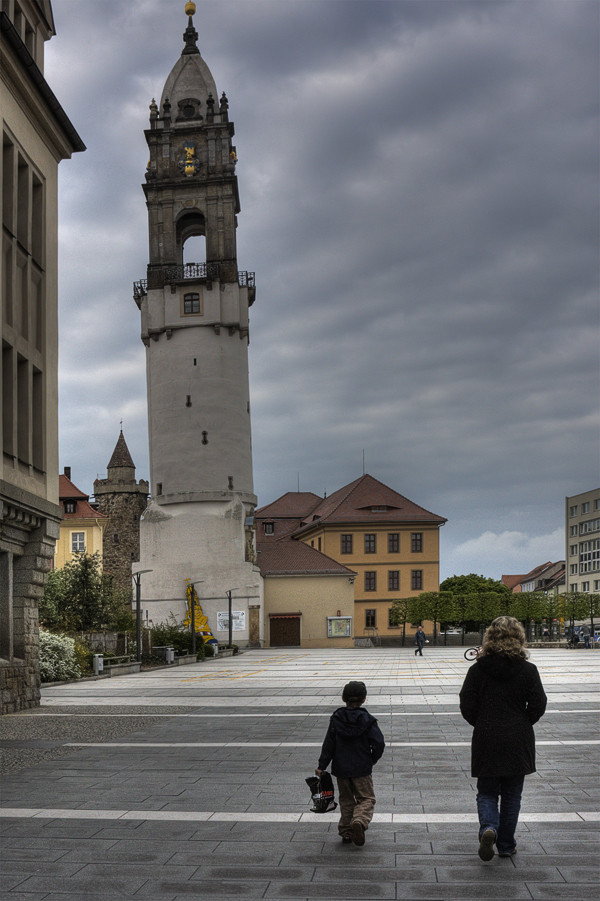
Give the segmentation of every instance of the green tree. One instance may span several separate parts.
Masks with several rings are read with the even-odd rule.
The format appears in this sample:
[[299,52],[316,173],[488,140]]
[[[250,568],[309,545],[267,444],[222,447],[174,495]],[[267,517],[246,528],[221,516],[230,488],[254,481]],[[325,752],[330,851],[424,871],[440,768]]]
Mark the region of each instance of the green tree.
[[419,601],[421,612],[421,618],[433,622],[433,641],[435,642],[437,638],[438,626],[442,621],[448,621],[452,614],[452,593],[445,591],[437,592],[424,592],[419,597]]
[[467,575],[455,575],[444,580],[440,585],[440,591],[449,591],[454,595],[463,594],[467,594],[471,595],[486,592],[495,592],[504,596],[510,596],[511,592],[509,588],[500,581],[496,580],[472,573]]
[[496,591],[483,591],[469,595],[468,600],[467,615],[468,619],[478,624],[480,635],[482,640],[485,629],[493,619],[502,614],[502,607],[504,599],[504,594]]
[[468,623],[472,623],[474,628],[479,630],[482,636],[485,628],[497,615],[510,612],[513,602],[513,597],[510,589],[501,582],[481,575],[471,573],[464,575],[455,575],[444,580],[440,586],[440,591],[448,592],[452,595],[455,614],[458,618],[464,633]]
[[468,618],[467,614],[470,606],[470,596],[467,594],[462,594],[451,594],[452,600],[452,611],[451,616],[454,622],[461,627],[461,644],[464,644],[466,625]]
[[410,598],[401,598],[393,601],[390,610],[389,620],[391,625],[395,625],[402,626],[402,644],[404,647],[406,634],[406,625],[409,620]]
[[597,620],[600,615],[600,594],[588,594],[588,614],[590,618],[591,628],[591,639],[593,645],[594,639],[595,624],[594,619]]
[[564,607],[565,620],[569,621],[571,628],[571,635],[572,637],[574,623],[578,620],[584,620],[590,615],[591,609],[590,595],[583,594],[575,592],[569,592],[561,596]]
[[84,553],[77,555],[61,569],[52,571],[49,576],[43,598],[40,603],[40,621],[46,628],[70,631],[90,631],[98,629],[113,629],[123,631],[132,627],[131,606],[129,592],[114,588],[112,577],[102,572],[99,553],[91,554]]
[[541,621],[544,616],[545,605],[544,607],[545,596],[538,592],[522,592],[515,594],[515,601],[513,609],[513,616],[522,622],[525,628],[528,640],[532,640],[532,624]]
[[559,621],[563,612],[563,603],[562,598],[558,595],[551,595],[543,595],[540,601],[542,616],[546,621],[548,631],[548,635],[551,639],[557,634]]

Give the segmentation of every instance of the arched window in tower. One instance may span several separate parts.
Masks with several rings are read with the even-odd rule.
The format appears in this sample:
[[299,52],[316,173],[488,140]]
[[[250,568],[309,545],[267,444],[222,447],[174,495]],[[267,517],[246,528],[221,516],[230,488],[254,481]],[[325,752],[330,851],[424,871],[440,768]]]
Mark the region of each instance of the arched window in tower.
[[183,264],[202,264],[206,262],[206,237],[203,235],[193,235],[186,240],[183,247]]

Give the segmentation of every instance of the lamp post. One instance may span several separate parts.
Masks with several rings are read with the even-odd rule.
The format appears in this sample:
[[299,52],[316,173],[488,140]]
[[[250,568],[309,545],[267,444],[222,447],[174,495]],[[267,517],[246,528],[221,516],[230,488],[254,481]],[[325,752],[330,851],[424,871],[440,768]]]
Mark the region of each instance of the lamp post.
[[149,569],[138,571],[132,574],[136,588],[136,644],[137,654],[136,656],[137,662],[141,663],[141,581],[141,576],[145,573],[151,572],[154,570]]
[[191,588],[190,596],[191,612],[192,647],[192,654],[196,655],[196,639],[195,616],[195,602],[196,598],[195,585],[202,583],[205,580],[196,580],[196,581],[189,583]]
[[228,645],[231,649],[232,643],[232,589],[226,591],[228,598]]

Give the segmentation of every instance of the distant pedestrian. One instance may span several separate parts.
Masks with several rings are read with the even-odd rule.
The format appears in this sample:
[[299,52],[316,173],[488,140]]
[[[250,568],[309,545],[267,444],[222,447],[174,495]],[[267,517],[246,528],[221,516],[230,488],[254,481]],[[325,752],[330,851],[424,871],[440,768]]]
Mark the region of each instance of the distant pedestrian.
[[583,626],[580,631],[583,638],[584,646],[586,648],[591,648],[590,637],[590,630],[588,626]]
[[460,693],[460,709],[463,717],[474,727],[471,749],[471,775],[477,778],[477,805],[479,820],[479,857],[486,862],[494,857],[494,843],[500,857],[509,857],[516,853],[515,832],[519,816],[524,776],[535,772],[535,739],[533,726],[545,712],[547,699],[536,666],[527,660],[524,630],[520,622],[510,616],[499,616],[486,631],[481,651],[475,663],[469,668]]
[[385,746],[385,741],[375,718],[362,706],[366,700],[367,690],[364,682],[352,681],[344,686],[342,696],[345,706],[337,709],[331,717],[315,773],[319,776],[332,761],[332,773],[337,777],[340,811],[338,830],[343,842],[363,846],[365,841],[364,833],[372,819],[376,801],[373,788],[372,767],[382,756]]
[[419,625],[415,634],[415,645],[416,643],[415,655],[420,654],[418,655],[423,656],[422,652],[424,644],[426,643],[426,637],[423,629],[421,625]]

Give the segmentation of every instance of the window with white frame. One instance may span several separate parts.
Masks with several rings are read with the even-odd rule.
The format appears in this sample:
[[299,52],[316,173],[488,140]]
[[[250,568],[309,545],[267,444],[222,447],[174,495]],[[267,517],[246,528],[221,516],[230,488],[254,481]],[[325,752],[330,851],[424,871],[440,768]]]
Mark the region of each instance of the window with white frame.
[[85,532],[71,532],[71,553],[81,553],[85,552]]

